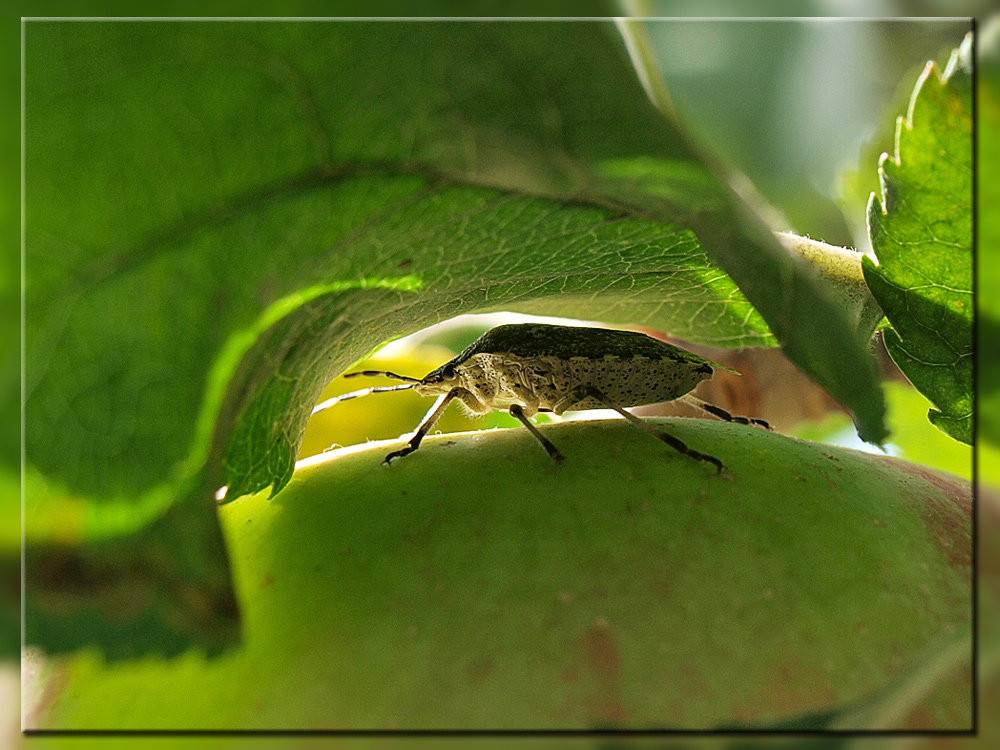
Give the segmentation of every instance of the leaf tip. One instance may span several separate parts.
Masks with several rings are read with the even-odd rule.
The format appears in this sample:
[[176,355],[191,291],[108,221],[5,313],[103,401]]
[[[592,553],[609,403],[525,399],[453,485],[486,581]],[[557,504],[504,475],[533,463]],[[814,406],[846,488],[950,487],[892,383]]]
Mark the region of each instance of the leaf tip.
[[932,408],[928,412],[927,416],[929,421],[938,429],[950,437],[959,442],[971,445],[972,441],[971,416],[965,417],[956,417],[948,415],[937,409]]
[[874,429],[870,426],[858,425],[857,428],[860,439],[886,453],[885,444],[890,434],[883,421]]

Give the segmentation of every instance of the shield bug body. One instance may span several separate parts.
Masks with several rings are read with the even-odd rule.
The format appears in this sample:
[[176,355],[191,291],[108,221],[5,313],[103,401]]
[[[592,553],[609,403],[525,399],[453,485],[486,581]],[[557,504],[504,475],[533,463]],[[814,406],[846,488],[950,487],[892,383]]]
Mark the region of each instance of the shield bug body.
[[528,419],[537,412],[561,413],[598,408],[611,408],[637,426],[687,456],[713,464],[720,472],[723,465],[718,458],[691,449],[682,441],[630,414],[623,408],[680,399],[724,420],[769,427],[761,420],[738,417],[689,395],[691,390],[718,369],[736,372],[679,348],[636,332],[539,324],[501,325],[488,331],[454,359],[420,379],[370,369],[346,376],[383,376],[407,382],[400,385],[370,388],[337,396],[314,407],[314,413],[345,400],[373,393],[412,389],[422,395],[439,398],[414,433],[407,446],[386,456],[384,464],[415,451],[452,400],[458,399],[474,413],[483,414],[494,408],[505,408],[534,435],[557,464],[564,456]]

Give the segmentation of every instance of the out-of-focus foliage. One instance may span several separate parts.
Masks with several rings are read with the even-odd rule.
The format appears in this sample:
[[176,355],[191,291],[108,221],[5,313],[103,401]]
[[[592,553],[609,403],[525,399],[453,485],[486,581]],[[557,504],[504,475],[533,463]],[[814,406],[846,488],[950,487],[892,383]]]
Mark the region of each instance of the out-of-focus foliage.
[[[925,416],[930,402],[907,382],[891,381],[884,384],[887,406],[886,421],[891,433],[887,446],[893,456],[971,480],[973,476],[972,448],[950,438],[931,425]],[[804,439],[843,445],[856,445],[857,441],[849,419],[841,413],[833,412],[821,421],[801,424],[789,433]]]
[[[722,1],[709,3],[653,2],[644,5],[650,13],[673,17],[647,25],[672,99],[687,123],[745,174],[776,209],[769,216],[777,229],[793,231],[839,245],[868,250],[865,204],[879,183],[873,167],[880,153],[893,149],[893,120],[905,107],[922,62],[952,48],[970,26],[967,20],[902,22],[885,19],[899,11],[898,6],[854,5],[846,12],[852,19],[829,19],[834,7],[827,3],[776,3],[767,22],[723,20],[724,15],[745,17],[746,5]],[[720,16],[719,20],[684,21],[683,15]],[[812,15],[827,17],[813,21],[792,20]],[[961,14],[950,5],[942,17]],[[870,138],[877,142],[871,149],[861,146]]]
[[896,381],[884,384],[888,406],[887,418],[892,434],[891,443],[898,449],[900,458],[969,479],[973,479],[972,452],[971,447],[951,439],[931,425],[925,416],[931,403],[925,397],[908,384]]

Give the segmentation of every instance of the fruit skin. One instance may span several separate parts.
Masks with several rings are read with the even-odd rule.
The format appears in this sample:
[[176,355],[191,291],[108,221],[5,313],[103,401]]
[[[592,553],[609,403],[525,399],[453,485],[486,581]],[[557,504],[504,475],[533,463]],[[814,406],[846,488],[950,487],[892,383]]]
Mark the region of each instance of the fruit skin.
[[[221,508],[244,616],[244,645],[212,662],[194,652],[168,663],[156,659],[106,666],[88,652],[55,662],[30,724],[50,728],[703,728],[756,725],[779,726],[805,714],[834,711],[875,691],[932,645],[969,622],[971,610],[971,489],[967,482],[911,464],[786,437],[745,426],[698,420],[653,420],[698,450],[720,456],[727,466],[722,476],[618,420],[543,425],[568,459],[557,468],[523,429],[429,437],[419,452],[387,467],[380,464],[389,442],[333,452],[300,469],[279,496],[249,496]],[[904,726],[961,729],[971,725],[971,686],[953,675],[910,713]]]

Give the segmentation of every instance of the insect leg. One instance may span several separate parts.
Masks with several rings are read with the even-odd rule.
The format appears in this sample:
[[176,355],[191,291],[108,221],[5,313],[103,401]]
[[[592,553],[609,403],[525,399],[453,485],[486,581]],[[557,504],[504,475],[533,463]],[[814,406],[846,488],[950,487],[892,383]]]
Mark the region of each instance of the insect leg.
[[679,399],[691,405],[725,421],[742,424],[753,424],[768,430],[773,430],[770,424],[763,420],[733,415],[721,408],[706,402],[690,394],[686,394]]
[[545,449],[553,461],[557,464],[561,463],[564,459],[563,455],[553,443],[544,436],[541,433],[525,414],[523,408],[518,404],[512,404],[509,408],[509,413],[521,422],[542,445]]
[[615,411],[637,427],[666,443],[679,452],[697,460],[708,462],[716,466],[717,471],[721,473],[723,466],[722,462],[716,457],[696,451],[687,446],[683,441],[646,422],[613,403],[598,389],[592,386],[584,386],[578,389],[578,397],[589,396],[603,403],[605,407]]
[[407,447],[391,453],[386,456],[382,463],[389,465],[393,459],[407,455],[417,450],[422,440],[441,416],[451,401],[461,393],[462,389],[455,388],[439,397],[410,439]]

